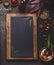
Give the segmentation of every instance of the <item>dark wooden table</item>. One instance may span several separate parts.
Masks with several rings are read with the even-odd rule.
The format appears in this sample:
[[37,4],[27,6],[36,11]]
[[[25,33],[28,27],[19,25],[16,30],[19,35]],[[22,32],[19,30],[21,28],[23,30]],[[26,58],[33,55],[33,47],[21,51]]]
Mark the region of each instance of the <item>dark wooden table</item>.
[[[5,16],[6,12],[5,11],[4,15],[0,16],[0,65],[54,65],[54,59],[53,59],[49,62],[44,62],[39,59],[41,58],[39,58],[35,61],[22,61],[24,60],[20,61],[16,60],[12,61],[8,61],[6,58],[6,41],[5,43],[6,39],[5,34],[6,36],[5,23],[6,23],[5,20]],[[43,34],[41,32],[40,34],[40,29],[38,27],[38,36],[37,34],[38,38],[38,54],[40,50],[44,45],[43,42],[43,38],[42,38],[39,36]],[[12,12],[18,12],[18,8],[16,7],[14,8],[12,8]],[[52,40],[54,40],[54,29],[53,27],[51,34],[52,32]],[[54,16],[50,15],[52,16],[52,21],[51,21],[54,25]],[[38,25],[41,21],[42,22],[39,18],[38,21]],[[54,46],[54,41],[52,41],[53,43]],[[2,7],[4,6],[2,5],[1,5]],[[2,14],[4,12],[3,10]]]

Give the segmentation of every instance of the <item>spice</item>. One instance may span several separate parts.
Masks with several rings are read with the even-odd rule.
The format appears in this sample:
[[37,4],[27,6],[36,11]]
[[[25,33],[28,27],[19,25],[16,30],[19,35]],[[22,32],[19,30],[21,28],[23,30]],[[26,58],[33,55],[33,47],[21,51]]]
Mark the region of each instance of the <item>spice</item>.
[[39,24],[39,27],[42,28],[43,28],[43,24]]
[[24,12],[26,7],[26,0],[21,0],[19,4],[19,7],[18,7],[20,11]]

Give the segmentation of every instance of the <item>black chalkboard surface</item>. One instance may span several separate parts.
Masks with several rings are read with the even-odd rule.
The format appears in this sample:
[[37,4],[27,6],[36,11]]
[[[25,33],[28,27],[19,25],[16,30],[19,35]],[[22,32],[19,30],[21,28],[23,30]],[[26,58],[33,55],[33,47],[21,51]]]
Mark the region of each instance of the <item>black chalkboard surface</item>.
[[6,19],[6,31],[7,33],[6,38],[7,52],[7,59],[12,60],[17,60],[15,59],[22,60],[36,60],[37,58],[37,18],[35,14],[7,14]]

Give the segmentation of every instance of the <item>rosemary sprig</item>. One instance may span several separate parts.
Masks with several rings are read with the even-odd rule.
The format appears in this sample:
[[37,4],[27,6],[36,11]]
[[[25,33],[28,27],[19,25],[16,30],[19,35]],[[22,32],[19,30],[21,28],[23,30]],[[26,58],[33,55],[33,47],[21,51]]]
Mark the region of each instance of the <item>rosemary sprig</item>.
[[13,47],[11,48],[12,54],[15,54],[19,52],[19,50],[15,50]]

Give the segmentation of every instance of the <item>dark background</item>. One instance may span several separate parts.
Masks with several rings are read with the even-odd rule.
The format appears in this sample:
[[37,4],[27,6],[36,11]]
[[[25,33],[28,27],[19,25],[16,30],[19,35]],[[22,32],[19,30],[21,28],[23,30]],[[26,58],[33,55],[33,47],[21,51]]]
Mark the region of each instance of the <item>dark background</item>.
[[[6,39],[6,30],[5,26],[6,22],[5,21],[6,17],[5,19],[6,11],[0,11],[0,14],[2,14],[2,16],[0,16],[0,65],[49,65],[47,64],[52,65],[54,65],[54,59],[53,59],[49,62],[45,62],[41,61],[39,57],[38,58],[36,61],[31,60],[33,61],[26,61],[20,60],[22,61],[17,60],[11,61],[10,59],[10,61],[6,59],[6,41],[5,43]],[[37,34],[38,40],[38,44],[37,42],[38,46],[38,55],[40,50],[43,46],[44,48],[44,44],[43,41],[44,43],[42,36],[41,38],[42,32],[41,34],[40,30],[38,26],[38,32],[37,30],[38,36]],[[51,30],[52,42],[54,46],[54,28],[52,28]],[[50,15],[52,18],[51,23],[53,23],[54,25],[54,14],[52,12]],[[16,7],[14,8],[12,8],[12,12],[16,12],[17,13],[18,12],[18,8]],[[42,21],[39,17],[37,22],[39,25],[40,21],[42,24],[43,19]],[[3,5],[1,3],[0,7],[2,7],[3,9]],[[3,15],[3,13],[4,13],[4,14]]]

